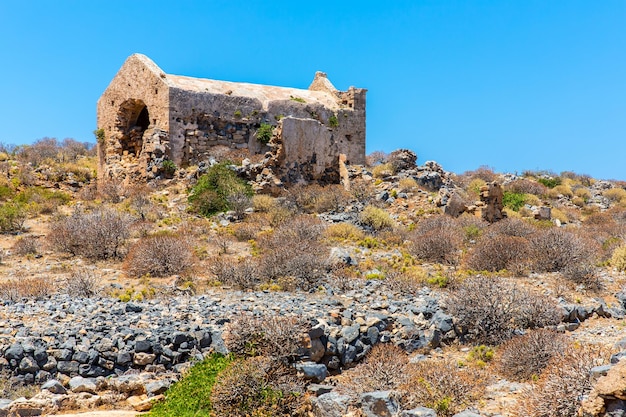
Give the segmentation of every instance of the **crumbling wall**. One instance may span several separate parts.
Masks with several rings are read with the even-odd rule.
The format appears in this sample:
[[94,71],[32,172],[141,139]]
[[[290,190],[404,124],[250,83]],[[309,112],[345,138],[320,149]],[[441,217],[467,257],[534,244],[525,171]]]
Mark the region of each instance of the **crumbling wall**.
[[129,176],[143,176],[155,151],[163,158],[163,154],[167,154],[169,147],[167,140],[161,133],[169,131],[169,87],[164,73],[150,60],[142,55],[135,54],[128,58],[98,101],[97,108],[97,127],[105,132],[104,142],[98,143],[99,161],[99,178],[114,178],[123,179]]

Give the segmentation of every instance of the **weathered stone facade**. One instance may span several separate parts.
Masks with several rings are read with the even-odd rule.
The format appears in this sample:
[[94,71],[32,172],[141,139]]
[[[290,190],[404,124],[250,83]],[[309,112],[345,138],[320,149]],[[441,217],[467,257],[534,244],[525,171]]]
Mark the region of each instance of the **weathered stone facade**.
[[[365,159],[365,90],[351,87],[345,92],[336,90],[324,73],[318,72],[308,90],[202,79],[166,74],[145,55],[135,54],[129,57],[98,101],[97,112],[98,128],[104,130],[104,139],[99,145],[100,178],[139,179],[156,178],[164,173],[163,162],[170,161],[180,167],[197,164],[210,158],[218,148],[245,149],[252,155],[271,151],[278,154],[285,181],[297,177],[314,179],[329,170],[338,170],[340,154],[345,154],[350,163],[363,164]],[[263,143],[256,135],[263,124],[275,126],[273,143]],[[276,149],[276,142],[284,149]]]

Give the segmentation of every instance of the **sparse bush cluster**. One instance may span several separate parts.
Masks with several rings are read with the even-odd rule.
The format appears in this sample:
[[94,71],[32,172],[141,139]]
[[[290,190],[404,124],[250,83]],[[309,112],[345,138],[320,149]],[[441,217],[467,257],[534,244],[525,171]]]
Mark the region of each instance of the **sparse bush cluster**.
[[512,282],[502,279],[476,276],[465,279],[449,296],[447,305],[450,312],[456,320],[457,331],[462,339],[474,343],[493,345],[499,344],[511,338],[516,330],[528,328],[539,328],[551,325],[557,325],[560,321],[560,314],[555,303],[552,299],[530,291]]
[[100,208],[90,212],[75,211],[71,216],[59,218],[51,224],[48,240],[54,249],[91,259],[98,259],[121,258],[124,254],[124,245],[130,234],[130,227],[134,220],[130,215],[108,208]]
[[193,266],[194,261],[192,249],[187,238],[179,235],[163,233],[143,237],[130,248],[124,263],[124,268],[129,275],[136,277],[147,275],[158,277],[180,274],[190,270]]
[[412,255],[422,260],[450,264],[456,264],[459,259],[459,253],[463,239],[463,230],[455,219],[444,215],[437,215],[423,220],[418,224],[414,232],[410,237],[411,243],[409,249]]

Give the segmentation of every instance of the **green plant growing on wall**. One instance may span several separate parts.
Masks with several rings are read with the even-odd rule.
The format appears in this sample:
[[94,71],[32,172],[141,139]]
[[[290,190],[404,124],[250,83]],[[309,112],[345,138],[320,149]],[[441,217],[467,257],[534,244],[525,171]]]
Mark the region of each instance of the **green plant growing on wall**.
[[338,119],[336,115],[331,115],[329,118],[329,125],[331,128],[335,128],[339,126],[339,124]]
[[266,123],[262,123],[256,133],[257,138],[261,143],[266,144],[271,140],[273,133],[274,127],[271,125]]
[[290,99],[293,101],[300,103],[306,103],[306,101],[302,98],[298,97],[290,96]]
[[241,110],[236,110],[234,113],[234,117],[238,119],[242,118],[242,114]]
[[105,140],[105,133],[104,129],[101,128],[94,130],[94,132],[93,132],[96,138],[98,144],[103,145]]
[[162,162],[162,167],[164,174],[168,177],[172,177],[176,171],[177,169],[176,164],[172,161],[167,159]]

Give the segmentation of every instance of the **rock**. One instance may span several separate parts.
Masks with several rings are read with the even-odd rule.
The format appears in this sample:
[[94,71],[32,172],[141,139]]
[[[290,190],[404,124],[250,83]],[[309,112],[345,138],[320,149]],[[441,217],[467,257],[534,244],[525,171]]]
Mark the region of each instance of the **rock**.
[[318,397],[321,395],[326,394],[332,391],[334,387],[330,385],[324,385],[312,383],[307,386],[307,391]]
[[138,396],[132,396],[126,399],[127,403],[137,412],[142,412],[149,411],[155,403],[164,400],[164,396],[160,395],[153,397],[149,398],[146,394]]
[[143,311],[143,307],[140,305],[132,302],[128,302],[125,306],[125,311],[128,312],[138,313]]
[[452,416],[455,417],[483,417],[483,416],[475,412],[468,410],[465,410]]
[[413,151],[406,149],[399,149],[392,152],[388,155],[387,160],[393,167],[396,172],[413,169],[416,168],[417,155]]
[[57,370],[62,373],[68,375],[74,375],[78,373],[79,369],[79,363],[75,361],[59,361],[57,364]]
[[33,357],[27,356],[26,356],[20,361],[18,369],[22,373],[27,373],[34,374],[40,369]]
[[121,393],[128,394],[137,395],[141,395],[146,393],[146,388],[143,383],[142,379],[137,375],[124,375],[117,378],[111,379],[109,382],[109,388]]
[[6,349],[4,353],[4,357],[9,360],[13,360],[20,361],[24,356],[24,351],[23,346],[19,343],[14,343]]
[[84,392],[92,394],[96,394],[96,381],[91,378],[86,378],[79,376],[77,376],[70,379],[69,383],[69,387],[72,392],[76,393],[80,393]]
[[626,361],[619,361],[617,364],[613,365],[606,375],[599,378],[588,397],[582,402],[580,415],[587,417],[596,417],[605,416],[602,411],[619,406],[619,402],[626,399]]
[[342,247],[334,247],[330,249],[329,262],[330,265],[342,265],[351,266],[359,264],[354,257],[350,253],[346,248]]
[[432,409],[423,407],[418,407],[411,410],[406,410],[401,412],[399,416],[400,417],[437,417],[436,411]]
[[152,364],[156,358],[156,355],[142,352],[141,352],[134,354],[133,360],[133,364],[139,366],[145,366],[149,364]]
[[328,370],[324,364],[318,364],[314,362],[310,362],[297,363],[295,366],[298,372],[302,373],[304,378],[312,380],[319,382],[323,381],[328,375]]
[[145,384],[145,390],[148,396],[154,396],[165,393],[170,386],[170,380],[159,380],[155,381]]
[[342,417],[348,412],[348,406],[351,401],[350,397],[345,395],[341,395],[333,391],[310,399],[313,417]]
[[360,330],[360,326],[359,324],[355,324],[355,325],[344,327],[341,332],[342,335],[345,340],[346,343],[351,343],[358,338]]
[[365,417],[388,417],[395,416],[398,411],[399,407],[398,401],[395,399],[392,391],[376,391],[374,392],[363,393],[360,397],[361,403],[361,410]]
[[600,365],[602,366],[597,366],[592,368],[589,372],[590,374],[593,379],[597,379],[601,377],[602,376],[606,376],[607,374],[613,366],[614,365]]
[[41,388],[42,390],[46,390],[54,394],[66,394],[67,392],[66,388],[57,380],[56,379],[52,379],[47,381],[43,384]]

